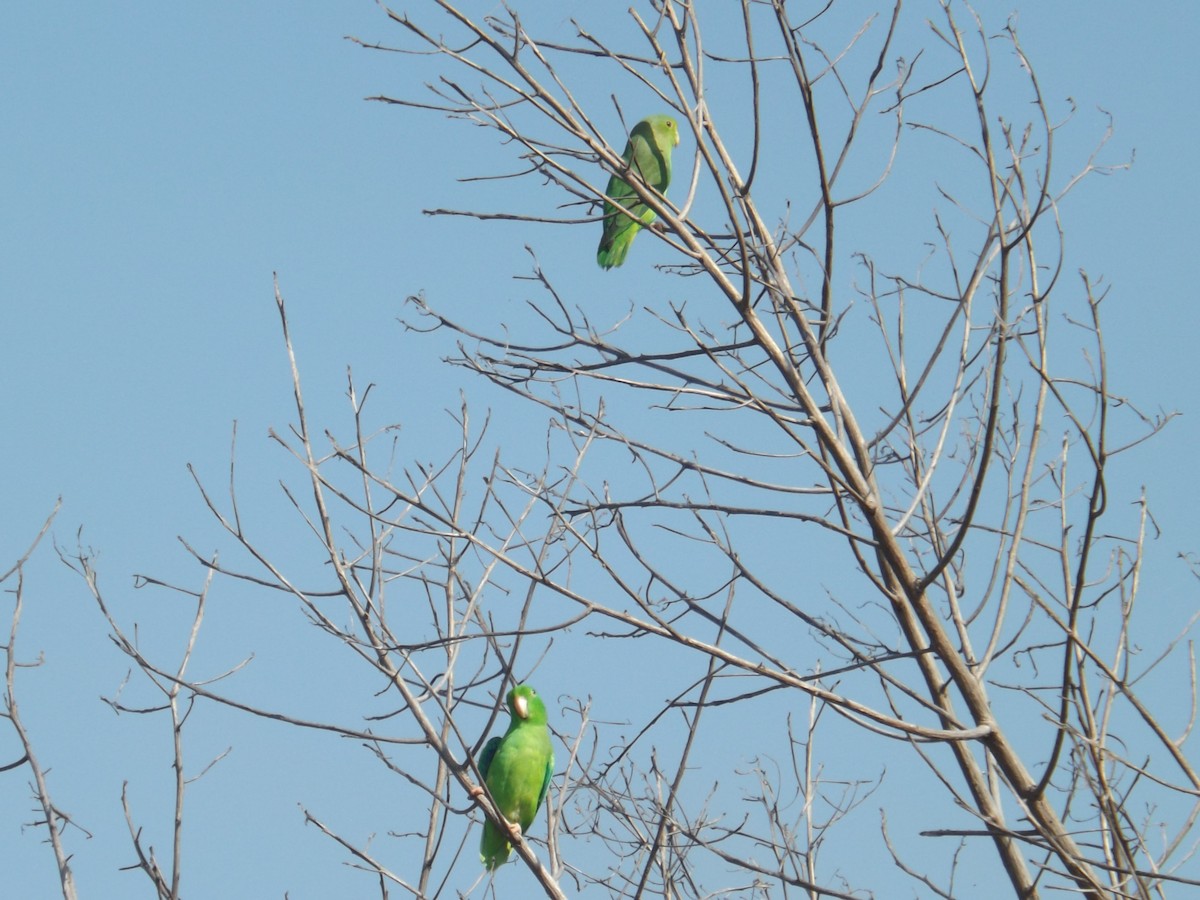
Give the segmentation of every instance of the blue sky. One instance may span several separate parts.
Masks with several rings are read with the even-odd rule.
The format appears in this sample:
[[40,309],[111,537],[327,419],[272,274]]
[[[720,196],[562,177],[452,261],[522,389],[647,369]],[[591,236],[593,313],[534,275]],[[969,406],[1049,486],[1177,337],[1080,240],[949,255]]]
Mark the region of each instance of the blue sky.
[[[407,295],[421,291],[451,313],[493,322],[519,315],[528,295],[526,244],[587,305],[618,293],[623,304],[660,282],[661,249],[643,240],[628,265],[601,285],[593,263],[596,228],[554,228],[423,216],[423,207],[487,206],[554,211],[523,187],[458,185],[456,177],[503,170],[510,158],[484,133],[363,99],[380,93],[413,96],[436,72],[426,60],[365,50],[344,38],[398,42],[398,30],[374,3],[26,4],[5,9],[0,30],[0,91],[6,135],[0,146],[0,386],[4,470],[0,485],[0,571],[21,553],[61,495],[54,539],[70,552],[78,533],[97,554],[103,584],[128,621],[153,617],[149,640],[176,647],[187,610],[163,610],[164,597],[131,590],[134,572],[198,586],[201,578],[175,536],[208,553],[228,546],[203,507],[186,465],[220,492],[227,477],[232,423],[237,421],[239,477],[245,514],[263,531],[302,541],[276,483],[300,475],[266,434],[295,418],[271,285],[278,273],[315,421],[348,427],[344,396],[347,365],[361,386],[373,381],[379,418],[403,423],[404,455],[437,459],[456,436],[449,414],[463,390],[480,409],[503,398],[437,362],[449,346],[407,333],[398,322]],[[1193,449],[1199,441],[1195,336],[1200,328],[1194,285],[1200,132],[1189,86],[1200,13],[1191,6],[1106,3],[1022,3],[1017,27],[1045,92],[1063,110],[1070,95],[1079,111],[1059,150],[1065,169],[1083,161],[1111,113],[1117,130],[1104,157],[1113,164],[1137,155],[1132,170],[1085,184],[1064,209],[1070,264],[1112,283],[1105,309],[1110,361],[1121,390],[1148,408],[1182,412],[1165,434],[1120,463],[1126,501],[1145,483],[1163,535],[1153,549],[1148,592],[1193,611],[1197,594],[1173,557],[1200,548]],[[147,820],[165,813],[154,789],[169,777],[163,721],[113,715],[96,697],[116,693],[125,671],[85,590],[45,544],[27,571],[23,655],[45,654],[45,667],[22,674],[23,709],[55,777],[56,800],[96,836],[67,831],[83,895],[112,896],[145,889],[138,874],[115,871],[133,860],[119,811],[120,783],[127,778]],[[297,803],[355,822],[358,767],[372,765],[356,747],[294,743],[281,728],[202,708],[196,715],[194,761],[235,749],[192,793],[196,840],[184,895],[322,897],[346,888],[369,894],[371,885],[346,874],[338,851],[302,824]],[[314,705],[336,709],[337,685],[304,664],[320,647],[281,605],[236,594],[233,612],[212,617],[212,664],[254,653]],[[13,896],[49,896],[55,884],[51,859],[30,819],[23,774],[0,773],[0,863]],[[538,417],[515,409],[496,420],[494,439],[518,438]],[[386,829],[387,796],[368,792],[359,797],[369,820]],[[980,10],[997,29],[1013,4],[987,3]],[[597,16],[598,4],[563,5],[561,15]],[[8,734],[0,733],[0,764],[12,755]],[[592,86],[597,104],[618,86]]]

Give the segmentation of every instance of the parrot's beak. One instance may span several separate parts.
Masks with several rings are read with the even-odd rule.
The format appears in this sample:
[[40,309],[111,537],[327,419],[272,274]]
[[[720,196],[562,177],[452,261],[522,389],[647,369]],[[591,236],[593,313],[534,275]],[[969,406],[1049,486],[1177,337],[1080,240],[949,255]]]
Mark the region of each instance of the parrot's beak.
[[514,710],[516,715],[523,720],[528,718],[529,714],[528,701],[524,695],[517,695],[514,700]]
[[679,146],[681,142],[681,137],[680,130],[676,128],[675,132],[675,136],[674,145]]

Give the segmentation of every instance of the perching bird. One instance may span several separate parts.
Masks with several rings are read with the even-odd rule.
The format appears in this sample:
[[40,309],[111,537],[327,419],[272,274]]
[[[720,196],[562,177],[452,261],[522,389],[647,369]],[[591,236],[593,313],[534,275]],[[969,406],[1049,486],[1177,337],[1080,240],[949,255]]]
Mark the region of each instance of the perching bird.
[[[642,202],[633,188],[617,173],[610,178],[606,191],[608,198],[604,204],[604,228],[597,254],[597,262],[604,269],[620,266],[624,261],[633,240],[640,228],[654,220],[657,214]],[[649,185],[664,195],[671,179],[671,153],[681,140],[676,120],[666,114],[648,116],[635,125],[631,132],[623,156],[631,171],[635,172]],[[610,201],[616,201],[623,210]]]
[[[499,813],[522,833],[529,828],[547,792],[554,766],[554,756],[547,725],[547,712],[544,704],[533,688],[527,685],[518,685],[507,694],[507,705],[513,717],[503,738],[494,737],[486,743],[478,762],[478,767]],[[489,820],[484,823],[480,849],[481,860],[487,869],[494,869],[507,861],[512,847],[507,837]]]

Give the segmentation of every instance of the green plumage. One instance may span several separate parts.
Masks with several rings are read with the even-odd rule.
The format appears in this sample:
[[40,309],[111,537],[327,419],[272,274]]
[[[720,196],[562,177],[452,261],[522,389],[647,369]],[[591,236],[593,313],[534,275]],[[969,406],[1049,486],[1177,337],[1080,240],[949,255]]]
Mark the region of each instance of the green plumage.
[[[604,228],[597,254],[597,262],[605,270],[622,264],[638,231],[656,218],[656,213],[642,202],[634,189],[617,173],[610,178],[606,191],[607,198],[604,204]],[[630,133],[623,157],[630,170],[637,173],[645,183],[664,195],[671,179],[671,157],[673,148],[679,144],[680,138],[676,121],[668,115],[651,115],[636,124]]]
[[[547,713],[544,703],[533,688],[527,685],[518,685],[507,694],[507,705],[512,717],[504,738],[494,737],[485,746],[478,761],[478,767],[498,810],[509,822],[520,826],[522,832],[528,829],[547,793],[554,766],[554,757],[547,724]],[[508,861],[511,850],[509,839],[490,821],[485,821],[480,846],[481,860],[487,869],[494,869]]]

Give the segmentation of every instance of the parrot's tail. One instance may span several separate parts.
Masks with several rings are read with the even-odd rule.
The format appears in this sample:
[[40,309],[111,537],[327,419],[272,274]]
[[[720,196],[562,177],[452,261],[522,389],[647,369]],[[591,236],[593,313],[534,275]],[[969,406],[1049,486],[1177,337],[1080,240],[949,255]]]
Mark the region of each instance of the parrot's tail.
[[619,266],[624,262],[636,233],[640,230],[640,226],[635,223],[630,223],[630,227],[622,229],[613,236],[611,240],[602,240],[597,253],[597,261],[600,267],[606,270]]

